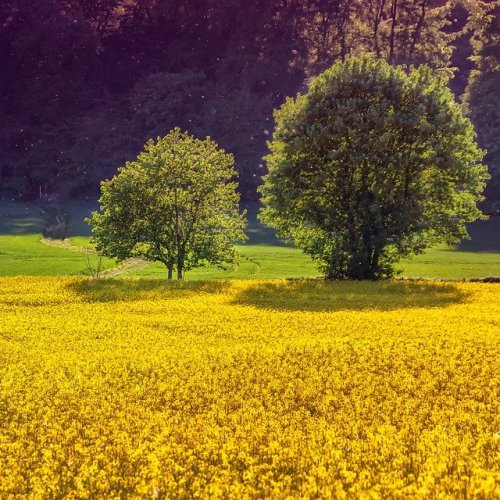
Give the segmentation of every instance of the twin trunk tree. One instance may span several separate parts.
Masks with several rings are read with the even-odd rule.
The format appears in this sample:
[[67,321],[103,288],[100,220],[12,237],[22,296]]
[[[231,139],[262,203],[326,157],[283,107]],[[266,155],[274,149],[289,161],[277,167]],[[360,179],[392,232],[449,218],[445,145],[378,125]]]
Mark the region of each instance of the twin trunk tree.
[[[173,218],[174,240],[170,248],[166,248],[163,254],[165,258],[163,262],[167,268],[167,279],[172,281],[174,269],[177,269],[177,279],[181,281],[184,277],[184,273],[187,248],[192,244],[196,237],[196,227],[199,213],[200,203],[199,199],[193,199],[188,210],[179,203],[179,193],[178,195],[179,186],[173,187],[174,207],[175,214]],[[158,247],[161,252],[161,242],[158,242]]]
[[120,261],[130,257],[141,257],[151,261],[163,262],[167,269],[167,278],[172,279],[175,270],[179,279],[183,279],[187,270],[209,264],[221,266],[234,261],[235,255],[233,243],[246,238],[243,232],[245,224],[244,214],[239,213],[239,196],[236,190],[234,159],[208,138],[202,141],[182,132],[177,127],[166,136],[155,141],[150,140],[136,161],[127,163],[113,179],[101,183],[102,194],[99,212],[94,212],[89,220],[94,234],[93,240],[99,252]]

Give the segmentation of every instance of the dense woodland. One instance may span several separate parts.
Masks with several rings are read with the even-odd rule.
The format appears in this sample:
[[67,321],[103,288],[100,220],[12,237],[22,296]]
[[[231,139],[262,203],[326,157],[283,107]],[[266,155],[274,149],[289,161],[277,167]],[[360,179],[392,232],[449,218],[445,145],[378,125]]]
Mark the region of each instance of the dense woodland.
[[285,97],[305,89],[308,79],[332,64],[353,54],[372,53],[394,64],[428,64],[449,76],[453,91],[475,123],[480,145],[488,150],[486,161],[493,176],[486,191],[488,211],[500,206],[500,190],[499,27],[500,2],[471,0],[130,0],[3,0],[0,4],[0,196],[32,199],[41,196],[63,199],[96,196],[100,180],[113,176],[118,166],[135,157],[148,138],[165,134],[176,125],[201,138],[209,135],[236,157],[242,198],[253,199],[266,167],[262,159],[273,128],[272,110],[283,102]]

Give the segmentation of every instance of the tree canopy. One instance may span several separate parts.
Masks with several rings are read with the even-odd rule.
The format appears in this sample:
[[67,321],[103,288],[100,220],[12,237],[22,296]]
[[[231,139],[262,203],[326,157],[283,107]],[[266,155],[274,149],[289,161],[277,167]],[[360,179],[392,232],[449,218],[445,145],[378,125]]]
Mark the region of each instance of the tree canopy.
[[245,223],[244,214],[239,213],[239,196],[236,190],[234,157],[218,148],[215,142],[208,138],[200,140],[176,128],[164,137],[148,141],[144,150],[135,161],[126,163],[113,179],[101,183],[100,211],[94,212],[89,220],[94,234],[93,240],[99,253],[121,261],[130,257],[142,257],[148,260],[162,262],[168,270],[168,278],[172,280],[173,270],[177,270],[177,279],[182,279],[186,270],[208,264],[219,265],[233,262],[235,256],[234,241],[246,239],[243,230]]
[[3,0],[0,4],[0,120],[0,195],[32,200],[40,192],[67,198],[96,196],[100,180],[116,174],[116,166],[135,158],[148,138],[165,135],[175,125],[201,136],[208,134],[235,156],[242,198],[254,200],[263,170],[261,161],[272,126],[272,108],[281,105],[285,97],[304,89],[304,82],[341,59],[368,53],[395,63],[427,64],[449,75],[458,66],[458,77],[452,81],[457,98],[463,91],[471,64],[467,59],[470,51],[469,39],[483,31],[480,14],[486,1],[477,0],[187,0]]
[[442,241],[456,243],[467,236],[465,224],[482,216],[476,206],[488,176],[486,167],[481,164],[483,154],[474,141],[475,134],[470,120],[464,118],[448,87],[445,79],[424,66],[409,71],[369,57],[347,59],[345,63],[338,63],[313,80],[307,93],[288,100],[275,114],[276,128],[267,158],[269,173],[261,190],[265,207],[260,215],[263,221],[275,227],[281,236],[292,241],[313,257],[328,278],[374,279],[392,276],[395,262]]

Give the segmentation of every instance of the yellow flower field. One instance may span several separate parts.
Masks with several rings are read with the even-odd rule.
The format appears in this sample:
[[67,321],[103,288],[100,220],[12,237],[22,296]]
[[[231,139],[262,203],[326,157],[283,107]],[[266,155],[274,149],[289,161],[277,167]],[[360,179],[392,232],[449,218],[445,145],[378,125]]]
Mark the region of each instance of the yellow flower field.
[[500,286],[496,284],[410,282],[325,284],[319,281],[227,282],[164,284],[154,281],[93,281],[77,278],[0,278],[0,497],[65,498],[214,498],[314,497],[357,498],[500,498]]

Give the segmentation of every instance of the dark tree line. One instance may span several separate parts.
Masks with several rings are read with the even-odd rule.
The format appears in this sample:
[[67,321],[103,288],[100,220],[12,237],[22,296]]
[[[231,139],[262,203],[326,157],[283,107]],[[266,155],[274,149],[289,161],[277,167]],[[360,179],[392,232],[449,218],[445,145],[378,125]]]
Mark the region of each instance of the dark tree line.
[[[94,196],[100,180],[114,175],[117,166],[136,156],[147,138],[163,135],[176,125],[200,137],[209,135],[236,157],[243,198],[253,198],[265,168],[261,161],[272,126],[272,109],[282,103],[285,97],[303,89],[306,80],[340,59],[369,52],[396,64],[426,64],[452,75],[454,66],[459,69],[450,83],[458,99],[464,92],[469,72],[473,69],[467,92],[467,104],[472,118],[477,122],[482,145],[490,148],[491,129],[481,124],[481,107],[495,98],[496,63],[485,63],[488,50],[498,51],[497,1],[461,0],[141,0],[5,0],[0,3],[0,120],[0,194],[28,198],[45,194],[63,197]],[[493,151],[489,158],[493,168],[500,162]],[[492,199],[499,194],[493,189],[488,190]]]
[[488,200],[496,200],[496,211],[500,213],[500,150],[500,2],[485,2],[470,21],[477,23],[472,40],[472,45],[474,50],[473,59],[475,66],[470,75],[463,99],[466,112],[474,122],[480,146],[484,148],[487,152],[485,159],[486,164],[490,166],[490,171],[492,178],[486,189],[485,194]]

